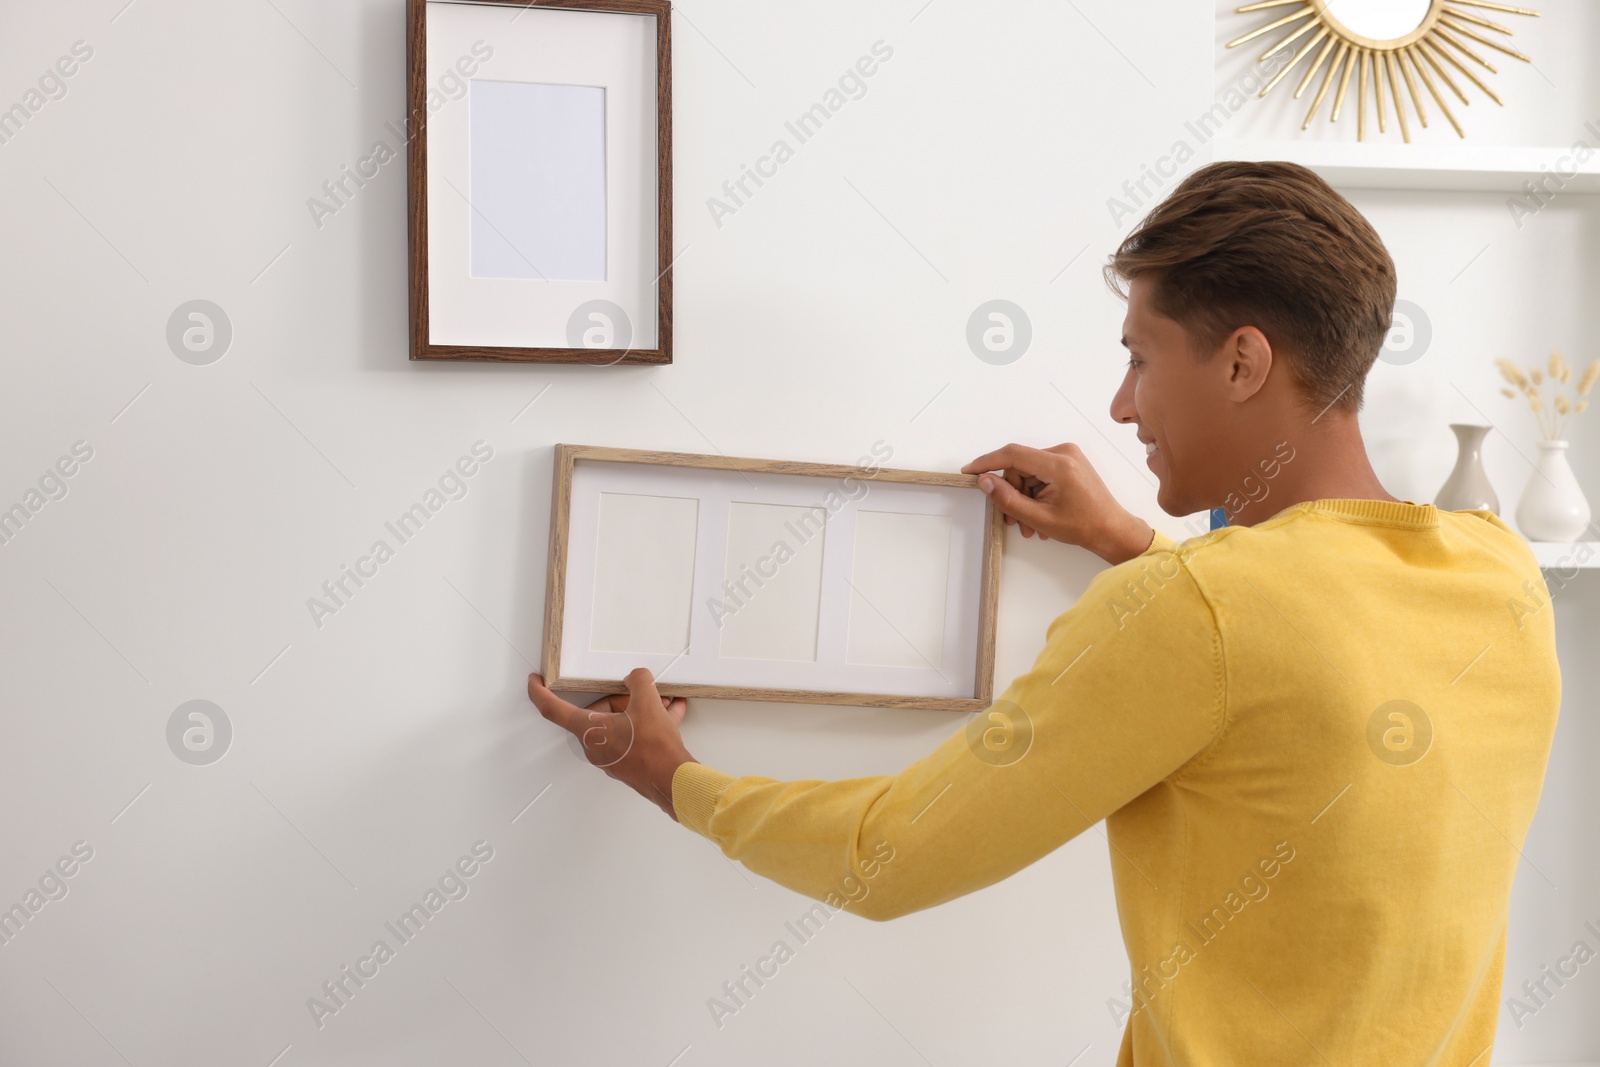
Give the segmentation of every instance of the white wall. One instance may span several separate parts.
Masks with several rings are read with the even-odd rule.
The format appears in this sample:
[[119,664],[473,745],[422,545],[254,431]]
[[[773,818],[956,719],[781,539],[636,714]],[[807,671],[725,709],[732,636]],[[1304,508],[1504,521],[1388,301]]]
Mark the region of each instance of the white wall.
[[[540,645],[551,446],[559,441],[849,462],[883,439],[899,465],[946,470],[1003,441],[1079,441],[1125,503],[1180,538],[1183,520],[1159,514],[1136,441],[1105,414],[1122,370],[1118,305],[1097,270],[1122,233],[1105,202],[1210,101],[1212,11],[1193,5],[927,3],[762,5],[693,0],[675,18],[677,364],[663,369],[415,365],[406,361],[404,173],[398,161],[318,229],[305,202],[403,116],[403,7],[399,0],[125,0],[3,4],[1,107],[82,39],[94,56],[0,153],[6,255],[0,259],[0,501],[9,506],[80,439],[95,455],[0,554],[1,903],[10,903],[79,839],[95,854],[0,956],[0,1062],[250,1064],[677,1063],[1112,1063],[1120,1034],[1105,1005],[1126,976],[1102,836],[1092,831],[1003,885],[886,926],[838,916],[720,1030],[705,1001],[780,938],[808,901],[752,876],[591,768],[526,702],[522,682]],[[1492,356],[1593,353],[1596,205],[1572,198],[1515,233],[1494,195],[1358,194],[1401,263],[1403,294],[1427,307],[1437,333],[1424,361],[1374,371],[1365,425],[1393,492],[1430,500],[1454,459],[1446,423],[1468,414],[1451,384],[1493,403]],[[1570,693],[1547,803],[1525,852],[1560,890],[1521,870],[1508,980],[1530,976],[1578,935],[1574,915],[1600,916],[1592,851],[1594,668],[1583,662],[1598,594],[1588,574],[1558,599]],[[701,761],[734,772],[826,778],[897,771],[963,721],[933,713],[695,702],[684,732]],[[1083,589],[1097,562],[1085,553],[1011,535],[1002,594],[999,683],[1030,664],[1047,623]],[[469,888],[319,1030],[305,1003],[478,840],[495,849]],[[478,439],[495,457],[427,528],[319,630],[306,603]],[[756,197],[718,227],[704,204],[880,39],[895,57]],[[1586,976],[1503,1046],[1501,1058],[1600,1058],[1600,979]],[[971,309],[998,296],[1028,310],[1034,348],[1009,367],[979,362],[963,340]],[[235,334],[226,357],[207,367],[179,362],[164,339],[171,311],[199,297],[225,308]],[[165,740],[173,709],[199,697],[223,707],[235,733],[225,758],[207,767],[180,763]],[[1526,474],[1508,444],[1533,432],[1509,415],[1488,459],[1508,512]],[[1580,479],[1600,501],[1592,425],[1574,437]],[[1452,285],[1466,258],[1490,238],[1493,249]]]

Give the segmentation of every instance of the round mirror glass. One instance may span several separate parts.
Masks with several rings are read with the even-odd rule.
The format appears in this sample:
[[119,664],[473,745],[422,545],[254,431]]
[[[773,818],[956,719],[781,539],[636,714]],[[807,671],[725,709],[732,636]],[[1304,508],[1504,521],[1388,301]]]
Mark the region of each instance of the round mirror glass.
[[1431,6],[1431,0],[1326,0],[1327,13],[1353,33],[1379,41],[1387,41],[1406,36],[1421,25]]

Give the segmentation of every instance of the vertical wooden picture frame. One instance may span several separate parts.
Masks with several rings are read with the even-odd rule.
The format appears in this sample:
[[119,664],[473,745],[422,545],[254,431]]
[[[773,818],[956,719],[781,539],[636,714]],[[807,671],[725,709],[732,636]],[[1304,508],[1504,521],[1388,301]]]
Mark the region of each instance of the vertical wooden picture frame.
[[[621,693],[621,678],[634,667],[650,668],[663,695],[962,711],[982,710],[992,703],[997,603],[1004,520],[968,475],[890,469],[870,464],[848,466],[560,444],[555,448],[542,672],[551,688],[572,692]],[[770,510],[769,526],[791,549],[756,561],[736,548],[739,509]],[[779,586],[807,566],[797,551],[804,542],[815,546],[811,621],[794,619],[804,601],[787,598]],[[759,611],[791,652],[738,640],[729,618],[742,609],[746,623]],[[903,588],[934,597],[936,606],[879,599],[884,571],[900,569]],[[662,544],[678,554],[680,581],[656,557]],[[815,520],[777,524],[783,513],[808,513]],[[917,625],[933,626],[933,637],[919,644]],[[921,552],[921,570],[901,566]],[[880,546],[871,559],[863,551],[869,540]],[[797,632],[804,647],[792,652]]]
[[672,361],[671,0],[407,0],[408,203],[410,359],[417,360],[663,365]]

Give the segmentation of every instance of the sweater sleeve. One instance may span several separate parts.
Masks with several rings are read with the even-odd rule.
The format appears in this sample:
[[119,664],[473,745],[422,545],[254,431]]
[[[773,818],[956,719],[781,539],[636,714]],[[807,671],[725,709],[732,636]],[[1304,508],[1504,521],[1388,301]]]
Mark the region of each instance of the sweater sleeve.
[[1078,602],[1052,622],[1033,668],[1012,681],[1000,698],[899,774],[828,781],[737,777],[692,761],[677,768],[671,796],[680,824],[709,838],[731,859],[802,894],[878,921],[924,909],[995,883],[1050,853],[1177,771],[1219,737],[1226,717],[1223,642],[1212,612],[1178,551],[1154,545],[1142,555],[1098,574]]

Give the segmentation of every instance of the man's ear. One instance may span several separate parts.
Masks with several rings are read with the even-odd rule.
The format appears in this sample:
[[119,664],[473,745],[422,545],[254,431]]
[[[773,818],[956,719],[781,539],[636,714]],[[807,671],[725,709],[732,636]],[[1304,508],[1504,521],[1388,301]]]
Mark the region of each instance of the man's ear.
[[1224,343],[1221,364],[1228,374],[1227,389],[1233,400],[1242,402],[1251,398],[1264,386],[1274,362],[1274,353],[1270,342],[1259,328],[1246,325],[1234,331]]

